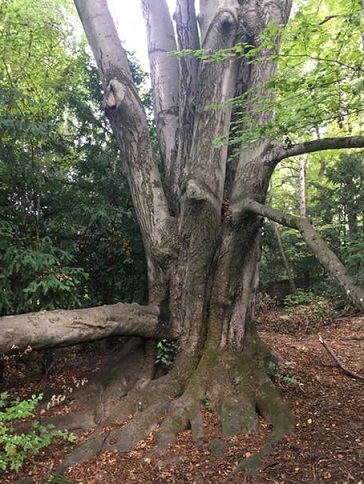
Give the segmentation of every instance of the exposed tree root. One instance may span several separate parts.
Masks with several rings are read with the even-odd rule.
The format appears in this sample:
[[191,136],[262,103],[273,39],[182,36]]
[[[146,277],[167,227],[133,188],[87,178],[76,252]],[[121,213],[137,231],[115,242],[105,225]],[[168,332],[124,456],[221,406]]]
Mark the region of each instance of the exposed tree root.
[[[263,458],[267,456],[277,442],[292,429],[293,423],[291,413],[281,399],[279,392],[265,372],[263,358],[256,358],[254,368],[251,363],[252,352],[258,352],[258,345],[254,341],[253,350],[244,352],[244,358],[241,354],[228,351],[206,351],[194,371],[187,378],[181,378],[181,373],[176,370],[157,380],[139,380],[128,394],[110,402],[110,398],[93,434],[73,451],[58,469],[57,473],[64,473],[69,467],[90,459],[100,451],[123,452],[133,449],[138,442],[146,438],[151,432],[156,431],[157,445],[151,455],[155,455],[164,452],[182,430],[191,429],[194,442],[199,446],[203,441],[203,426],[202,403],[219,416],[224,436],[230,437],[239,433],[256,429],[258,425],[258,413],[271,422],[273,429],[266,443],[260,451],[251,458],[243,460],[232,473],[256,471]],[[122,427],[115,429],[115,424],[133,415]],[[113,430],[108,430],[108,425],[113,425]],[[71,423],[76,420],[75,416],[70,419]]]
[[264,445],[255,455],[240,462],[236,468],[232,471],[231,476],[240,472],[253,473],[258,470],[264,458],[268,456],[272,450],[274,445],[293,430],[294,424],[293,416],[287,406],[283,401],[278,389],[265,373],[256,374],[255,396],[255,399],[258,411],[262,416],[272,424],[272,431]]
[[[81,444],[71,453],[57,470],[55,474],[62,474],[70,467],[76,464],[88,460],[101,451],[122,452],[133,449],[138,442],[143,439],[151,432],[155,430],[160,420],[165,414],[178,390],[173,379],[167,376],[155,381],[144,382],[141,388],[137,385],[133,391],[119,401],[110,411],[106,417],[100,424],[95,431],[85,442]],[[122,420],[134,413],[134,417],[126,423],[119,429],[107,431],[107,424],[114,423]]]
[[[124,345],[120,352],[111,355],[111,356],[93,379],[86,385],[72,390],[72,393],[65,393],[66,398],[74,399],[76,404],[80,411],[74,411],[65,415],[47,418],[41,420],[46,424],[51,423],[60,428],[66,428],[70,430],[84,429],[83,430],[96,428],[99,424],[107,418],[117,402],[129,393],[136,385],[141,386],[144,377],[150,377],[151,369],[145,364],[143,340],[138,338],[130,338]],[[135,411],[135,407],[129,412],[131,413]]]

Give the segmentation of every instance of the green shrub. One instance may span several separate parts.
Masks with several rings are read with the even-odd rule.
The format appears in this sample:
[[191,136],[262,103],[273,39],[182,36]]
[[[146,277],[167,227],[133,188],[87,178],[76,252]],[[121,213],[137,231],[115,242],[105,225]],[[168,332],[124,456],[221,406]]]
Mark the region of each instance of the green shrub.
[[12,401],[8,401],[8,392],[3,392],[0,396],[0,469],[5,470],[9,468],[16,471],[20,468],[28,457],[38,455],[40,450],[50,445],[53,440],[57,438],[67,439],[71,442],[75,440],[75,436],[67,431],[54,430],[54,426],[49,425],[45,426],[36,421],[31,424],[32,429],[26,433],[18,433],[12,424],[18,420],[29,418],[34,416],[34,410],[44,395],[34,395],[30,398],[25,400],[16,399]]
[[297,289],[296,293],[292,294],[289,295],[284,298],[284,306],[287,308],[297,307],[297,306],[309,304],[315,297],[314,293],[310,291],[305,291],[301,289]]
[[172,340],[162,339],[157,343],[156,350],[156,356],[155,363],[169,370],[173,367],[173,363],[176,355],[178,351],[178,342]]
[[203,395],[201,398],[201,402],[204,407],[205,407],[208,412],[212,412],[213,410],[213,406],[210,399],[207,395]]
[[287,384],[292,385],[297,385],[297,380],[295,377],[288,373],[288,369],[294,366],[296,364],[293,362],[285,362],[280,368],[275,362],[270,361],[268,365],[267,372],[271,379],[275,381],[280,381]]
[[286,311],[289,317],[290,324],[297,327],[301,333],[308,334],[318,331],[321,327],[332,323],[335,318],[335,312],[333,303],[329,298],[322,296],[318,296],[309,291],[297,291],[297,293],[286,297],[285,300],[285,305]]

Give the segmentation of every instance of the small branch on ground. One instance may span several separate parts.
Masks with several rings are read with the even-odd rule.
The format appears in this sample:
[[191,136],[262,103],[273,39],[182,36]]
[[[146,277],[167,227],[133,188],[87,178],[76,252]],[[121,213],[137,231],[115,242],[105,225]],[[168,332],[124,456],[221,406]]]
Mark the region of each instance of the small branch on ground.
[[352,371],[345,367],[343,363],[340,360],[335,354],[334,352],[328,345],[319,333],[319,340],[320,342],[325,348],[334,360],[339,367],[341,368],[344,373],[353,378],[362,381],[364,381],[364,376],[358,374]]

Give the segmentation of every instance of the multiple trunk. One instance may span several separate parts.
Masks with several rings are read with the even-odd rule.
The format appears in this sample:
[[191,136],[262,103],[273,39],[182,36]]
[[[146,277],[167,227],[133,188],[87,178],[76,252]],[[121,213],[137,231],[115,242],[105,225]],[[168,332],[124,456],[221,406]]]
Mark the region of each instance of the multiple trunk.
[[[110,382],[109,391],[94,390],[95,401],[102,402],[102,418],[98,407],[88,407],[79,420],[97,428],[90,441],[76,449],[60,470],[103,450],[124,450],[131,447],[151,430],[161,417],[165,416],[157,435],[159,449],[164,449],[180,430],[190,427],[195,441],[201,441],[203,427],[200,406],[201,398],[208,399],[220,418],[224,434],[228,436],[257,427],[257,410],[273,423],[273,432],[267,444],[258,456],[244,463],[244,468],[253,467],[292,426],[291,416],[265,372],[269,353],[254,331],[254,303],[260,247],[259,235],[263,216],[282,220],[263,206],[272,172],[281,159],[299,154],[331,148],[364,146],[364,139],[355,137],[342,140],[320,140],[287,147],[268,140],[257,145],[242,146],[239,158],[227,175],[228,145],[216,146],[216,137],[228,137],[233,113],[227,102],[234,96],[254,91],[254,96],[269,96],[264,87],[276,68],[269,51],[261,49],[259,63],[250,63],[238,58],[218,63],[185,55],[179,60],[169,53],[177,49],[203,49],[212,53],[241,42],[257,46],[262,32],[270,22],[284,27],[289,15],[292,0],[280,0],[273,3],[269,0],[201,0],[198,24],[193,0],[178,0],[175,14],[176,38],[165,0],[141,0],[147,29],[154,102],[154,111],[160,147],[160,159],[153,153],[146,116],[132,80],[126,54],[120,43],[105,0],[74,0],[103,82],[105,108],[125,162],[137,216],[141,228],[148,264],[149,308],[122,305],[69,313],[56,312],[22,317],[21,323],[35,333],[33,338],[15,337],[14,325],[19,323],[21,317],[4,318],[5,336],[0,336],[0,349],[6,351],[12,343],[20,347],[75,343],[77,339],[94,339],[111,334],[129,334],[152,338],[167,334],[180,340],[180,350],[174,370],[162,379],[151,380],[129,392],[120,405],[110,400],[120,386],[117,380]],[[141,411],[121,429],[104,433],[101,425],[134,412],[137,408]],[[258,109],[256,113],[248,93],[249,109],[255,123],[265,123],[272,115]],[[55,330],[55,338],[46,341],[41,334],[41,323],[49,332]],[[300,220],[295,224],[308,234],[307,222]]]

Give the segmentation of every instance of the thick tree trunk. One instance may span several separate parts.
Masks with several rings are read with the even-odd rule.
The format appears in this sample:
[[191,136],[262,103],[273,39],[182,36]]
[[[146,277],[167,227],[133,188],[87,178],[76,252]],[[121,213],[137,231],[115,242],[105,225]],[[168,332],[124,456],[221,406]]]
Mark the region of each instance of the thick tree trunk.
[[[117,376],[94,392],[94,398],[89,398],[82,418],[63,416],[59,423],[65,426],[85,424],[98,427],[92,437],[74,451],[62,466],[61,470],[102,450],[121,451],[132,447],[155,427],[156,422],[164,417],[157,434],[158,448],[164,450],[180,430],[190,427],[195,441],[199,442],[204,435],[200,399],[206,397],[221,420],[224,435],[230,436],[242,431],[255,429],[258,423],[257,410],[274,424],[271,438],[257,460],[292,427],[291,415],[265,372],[269,352],[260,341],[254,329],[254,304],[260,248],[259,233],[262,218],[246,210],[243,203],[246,195],[264,202],[273,167],[264,160],[267,142],[255,147],[244,148],[234,171],[235,179],[229,188],[231,216],[221,218],[221,211],[226,182],[227,145],[216,147],[215,138],[229,137],[232,109],[228,102],[234,96],[252,88],[262,97],[268,95],[264,84],[276,70],[269,51],[261,50],[257,64],[235,59],[220,62],[183,59],[179,62],[167,53],[175,48],[174,34],[165,0],[142,0],[148,35],[155,114],[164,174],[163,181],[149,137],[147,120],[133,83],[125,52],[118,39],[105,0],[74,0],[102,78],[105,108],[126,164],[131,191],[147,254],[150,301],[160,306],[160,318],[180,341],[180,350],[174,369],[164,378],[148,381],[130,392],[119,404],[112,404],[111,395],[120,390],[121,361],[116,363],[112,374]],[[247,2],[232,0],[201,2],[199,15],[200,39],[193,0],[177,0],[176,29],[179,48],[202,48],[211,53],[230,48],[239,41],[259,46],[259,37],[269,22],[284,26],[288,18],[291,0],[281,0],[277,8],[272,8],[270,0]],[[131,328],[118,307],[114,309],[91,310],[98,320],[77,319],[81,313],[62,314],[67,322],[58,329],[57,343],[65,344],[68,325],[73,329],[68,341],[73,343],[81,328],[95,329],[96,339],[107,331],[123,333],[127,325],[131,334],[153,337],[158,334],[157,313],[153,307],[140,317],[141,307],[135,308],[135,327]],[[142,410],[121,429],[102,433],[104,424],[134,412],[136,408]],[[31,316],[30,320],[52,325],[59,314]],[[251,111],[255,122],[266,122],[271,114]],[[29,342],[29,334],[17,341],[22,347]],[[30,340],[30,346],[35,346],[38,336]],[[117,311],[117,315],[110,317],[109,311]],[[253,458],[246,466],[257,464]]]
[[[195,442],[202,440],[203,428],[200,400],[206,397],[220,418],[224,434],[228,436],[257,427],[257,409],[273,423],[273,433],[260,458],[292,425],[291,416],[265,372],[269,352],[260,341],[254,329],[254,303],[260,247],[259,235],[261,218],[245,209],[243,201],[247,194],[264,202],[272,170],[263,157],[267,144],[243,150],[235,171],[235,187],[231,186],[231,216],[221,218],[221,210],[226,184],[227,145],[217,147],[213,141],[218,137],[229,137],[231,110],[227,103],[237,93],[254,88],[263,96],[267,95],[265,84],[276,69],[269,52],[261,51],[260,63],[248,65],[238,59],[219,62],[183,58],[179,63],[167,53],[174,49],[173,32],[165,1],[142,0],[148,36],[156,120],[165,177],[163,187],[157,171],[157,163],[151,150],[146,121],[130,79],[125,53],[120,45],[116,46],[115,33],[109,17],[105,0],[75,0],[81,18],[103,80],[106,110],[128,167],[131,189],[148,259],[150,301],[161,305],[161,313],[179,338],[180,350],[173,371],[163,379],[149,382],[140,392],[130,392],[121,405],[105,406],[104,423],[115,417],[121,418],[135,409],[136,399],[143,411],[122,429],[101,435],[96,432],[90,441],[76,450],[64,464],[62,469],[101,450],[124,450],[133,446],[166,414],[157,434],[158,448],[164,450],[179,432],[190,425]],[[259,37],[269,21],[283,26],[289,17],[290,1],[281,1],[280,9],[271,8],[270,2],[244,3],[235,0],[201,2],[199,15],[201,38],[199,39],[193,0],[178,0],[175,18],[179,48],[203,48],[210,52],[231,48],[237,41],[259,45]],[[255,114],[255,122],[266,122],[267,114]],[[225,104],[226,108],[205,109]],[[176,108],[179,102],[178,119]]]
[[[286,157],[327,148],[364,146],[363,137],[348,138],[343,142],[320,140],[287,148],[271,140],[242,146],[231,174],[226,175],[228,146],[215,144],[216,138],[229,138],[232,114],[230,99],[244,93],[248,102],[240,108],[258,125],[272,120],[272,111],[254,107],[253,97],[264,99],[270,96],[265,84],[277,70],[271,56],[279,50],[278,36],[273,51],[260,48],[256,62],[238,58],[219,62],[183,57],[180,61],[168,54],[177,45],[183,49],[201,48],[212,54],[240,42],[253,47],[259,47],[261,34],[269,23],[284,27],[288,19],[292,0],[255,0],[243,2],[239,0],[213,0],[200,2],[199,29],[193,0],[177,0],[176,23],[177,43],[165,0],[141,0],[147,28],[156,123],[160,146],[160,160],[153,151],[145,113],[133,83],[125,51],[119,41],[105,0],[74,0],[101,75],[104,92],[104,105],[126,166],[133,199],[144,242],[148,265],[149,299],[152,306],[145,307],[120,305],[82,312],[58,313],[5,320],[9,335],[17,321],[38,332],[38,336],[24,335],[16,340],[21,347],[37,345],[36,338],[48,345],[51,340],[41,339],[40,324],[57,328],[56,344],[74,343],[77,336],[86,331],[88,339],[104,337],[105,333],[131,334],[153,339],[168,330],[180,341],[180,350],[173,369],[167,376],[154,380],[149,377],[138,380],[134,390],[121,385],[123,364],[120,358],[103,373],[101,384],[92,386],[82,415],[61,416],[58,423],[63,426],[97,427],[92,436],[76,449],[61,467],[62,471],[102,450],[121,451],[130,449],[162,421],[156,436],[159,450],[164,450],[180,431],[190,427],[195,441],[200,442],[203,435],[203,423],[200,405],[201,399],[207,399],[220,419],[224,435],[228,436],[258,427],[258,412],[273,424],[272,433],[262,451],[238,468],[254,468],[275,442],[293,427],[292,417],[269,378],[266,369],[270,354],[257,336],[254,325],[254,304],[260,253],[260,230],[263,213],[246,202],[249,198],[260,207],[265,200],[271,174],[279,161]],[[125,418],[132,413],[136,415],[121,428],[106,430],[112,421]],[[10,337],[0,338],[5,349],[9,349]],[[120,400],[120,387],[127,394]],[[228,195],[222,213],[223,195]],[[130,350],[129,357],[136,351],[134,345]]]

